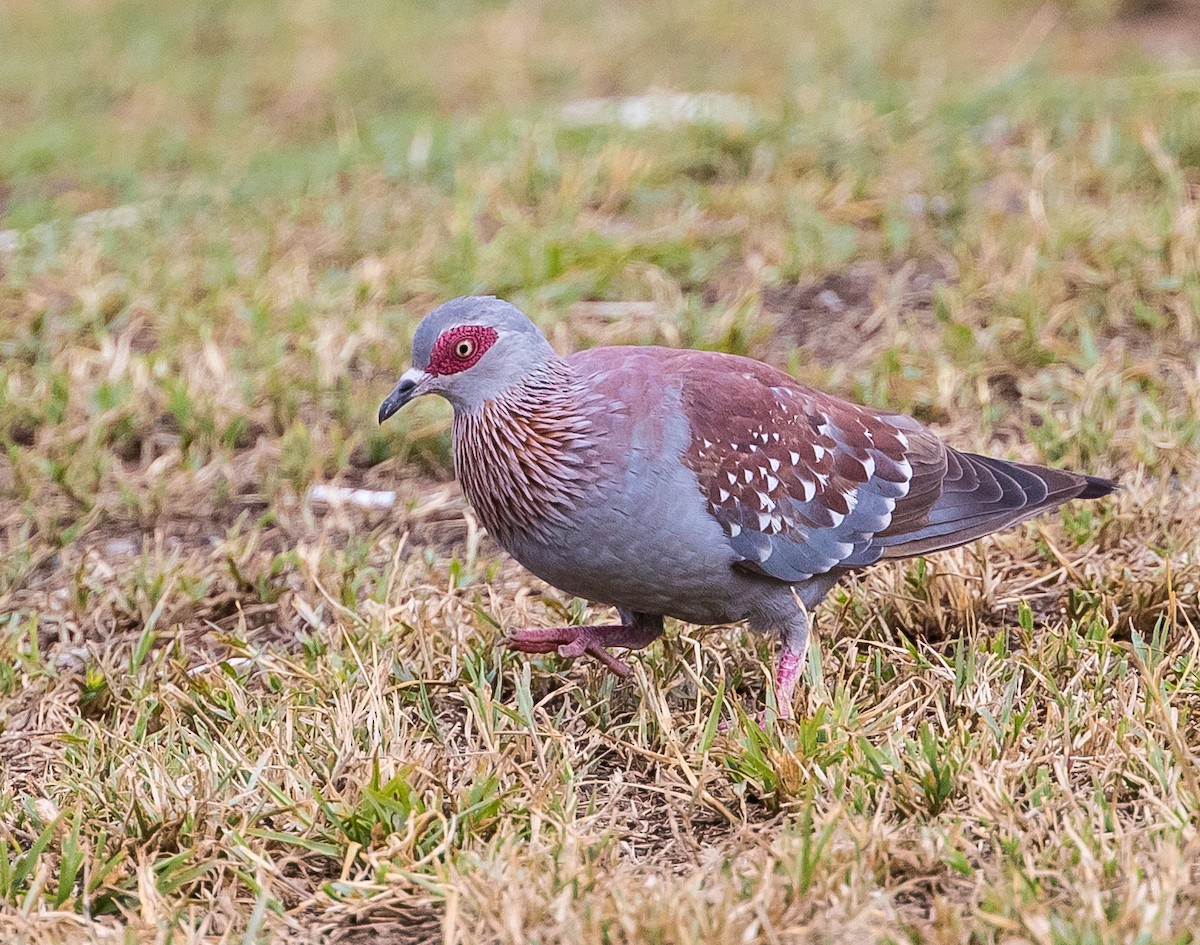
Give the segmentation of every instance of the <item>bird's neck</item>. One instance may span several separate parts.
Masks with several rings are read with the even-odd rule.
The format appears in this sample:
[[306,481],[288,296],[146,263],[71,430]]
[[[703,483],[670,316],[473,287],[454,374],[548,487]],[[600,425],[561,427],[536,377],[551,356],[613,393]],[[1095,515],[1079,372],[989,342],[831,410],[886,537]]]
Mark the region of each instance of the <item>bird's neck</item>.
[[503,545],[513,538],[542,533],[568,522],[571,508],[581,498],[593,480],[595,440],[594,418],[600,404],[583,379],[567,362],[555,358],[520,380],[502,395],[471,410],[456,410],[453,424],[455,473],[482,523]]

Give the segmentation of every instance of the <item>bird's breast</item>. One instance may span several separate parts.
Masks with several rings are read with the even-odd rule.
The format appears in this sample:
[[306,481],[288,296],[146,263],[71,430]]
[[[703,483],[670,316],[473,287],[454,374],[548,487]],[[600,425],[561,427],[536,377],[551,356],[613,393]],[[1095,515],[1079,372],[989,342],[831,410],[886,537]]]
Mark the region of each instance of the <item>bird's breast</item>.
[[587,419],[558,408],[539,412],[499,401],[489,401],[478,411],[455,416],[454,427],[455,473],[485,528],[507,549],[519,535],[542,536],[570,522],[571,515],[595,484],[595,434]]

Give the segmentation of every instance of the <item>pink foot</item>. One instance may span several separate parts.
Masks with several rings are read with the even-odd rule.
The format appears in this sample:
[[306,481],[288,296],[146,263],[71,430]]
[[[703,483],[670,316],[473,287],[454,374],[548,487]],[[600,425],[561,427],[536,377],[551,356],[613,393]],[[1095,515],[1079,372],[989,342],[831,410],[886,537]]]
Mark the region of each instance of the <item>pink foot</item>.
[[570,626],[539,629],[526,629],[510,631],[503,640],[503,646],[526,653],[555,653],[564,657],[592,656],[615,674],[623,677],[631,674],[631,668],[607,651],[608,646],[644,647],[645,641],[630,627],[618,624],[595,626]]
[[780,655],[775,678],[775,689],[778,715],[780,719],[790,719],[792,715],[792,705],[795,689],[802,667],[805,654],[785,647]]
[[[793,717],[792,708],[796,686],[804,663],[805,653],[789,648],[785,645],[780,654],[776,670],[774,682],[778,720],[789,720]],[[758,724],[763,730],[767,729],[767,714],[764,708],[757,715]],[[718,731],[726,734],[732,727],[732,722],[726,720],[718,724]]]

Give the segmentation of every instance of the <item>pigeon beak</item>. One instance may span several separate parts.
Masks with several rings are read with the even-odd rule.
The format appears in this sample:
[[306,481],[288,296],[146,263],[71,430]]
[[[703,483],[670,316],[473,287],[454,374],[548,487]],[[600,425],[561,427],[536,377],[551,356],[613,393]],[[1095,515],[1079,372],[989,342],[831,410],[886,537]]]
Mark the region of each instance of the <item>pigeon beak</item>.
[[417,389],[429,376],[425,371],[414,367],[404,373],[393,390],[380,406],[377,420],[381,424],[397,412],[416,396]]

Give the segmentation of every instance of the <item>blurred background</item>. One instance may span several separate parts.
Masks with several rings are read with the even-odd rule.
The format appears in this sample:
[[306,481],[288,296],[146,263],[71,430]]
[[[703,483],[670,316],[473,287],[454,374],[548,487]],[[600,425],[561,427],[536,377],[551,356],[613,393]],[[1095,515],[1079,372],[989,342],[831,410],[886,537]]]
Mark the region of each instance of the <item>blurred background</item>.
[[[1197,685],[1188,631],[1200,618],[1200,4],[1192,0],[513,1],[4,0],[0,5],[0,938],[19,936],[18,914],[70,915],[41,941],[71,941],[87,915],[141,922],[138,941],[257,941],[259,929],[386,915],[407,943],[415,901],[432,938],[446,914],[463,941],[519,941],[523,921],[549,941],[697,941],[753,941],[763,925],[890,941],[902,920],[914,941],[1182,941],[1197,922],[1193,845]],[[501,294],[528,311],[562,352],[603,342],[687,345],[755,355],[839,395],[913,414],[962,447],[1119,477],[1123,492],[951,554],[876,569],[833,597],[800,740],[763,735],[736,706],[759,704],[771,641],[679,626],[635,661],[646,680],[619,685],[549,659],[527,663],[495,647],[500,629],[598,616],[538,584],[483,539],[451,480],[447,404],[422,401],[380,429],[375,410],[408,362],[412,329],[430,307],[466,292]],[[350,487],[378,492],[367,509],[337,499]]]

